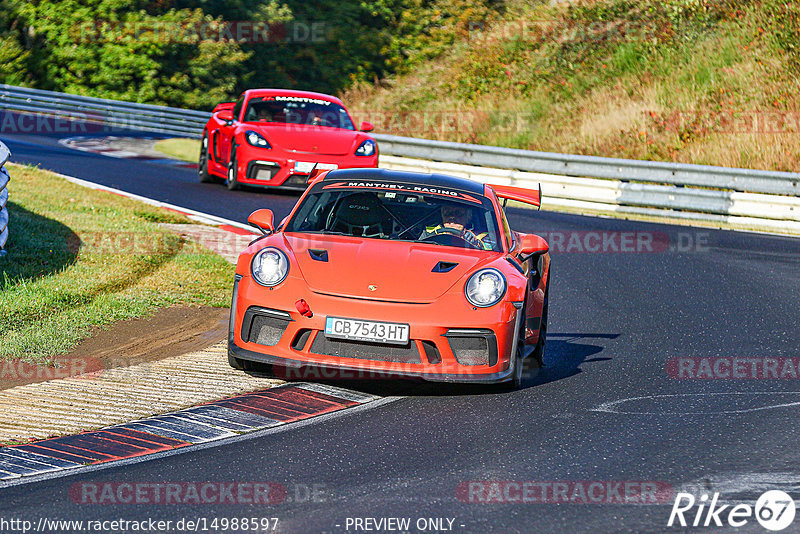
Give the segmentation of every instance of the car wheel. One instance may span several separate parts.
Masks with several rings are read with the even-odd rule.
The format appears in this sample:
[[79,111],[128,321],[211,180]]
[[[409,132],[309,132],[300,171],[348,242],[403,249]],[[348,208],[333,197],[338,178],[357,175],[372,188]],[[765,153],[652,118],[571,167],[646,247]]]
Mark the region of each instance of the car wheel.
[[532,356],[535,363],[539,365],[539,367],[543,367],[543,359],[545,351],[546,343],[548,317],[549,301],[549,272],[548,274],[548,281],[546,285],[543,305],[539,331],[539,338],[535,349]]
[[513,363],[514,367],[513,373],[509,380],[499,385],[500,391],[506,392],[519,390],[522,386],[525,361],[525,327],[526,323],[525,312],[525,307],[523,306],[519,313],[523,314],[520,321],[521,327],[520,332],[518,332],[517,349],[515,353]]
[[264,363],[241,359],[230,355],[228,355],[229,364],[233,369],[246,371],[250,371],[273,375],[273,366],[270,364]]
[[198,164],[198,172],[200,183],[210,183],[214,181],[214,177],[208,172],[208,136],[204,133],[201,143],[200,154]]
[[229,364],[233,369],[240,370],[245,370],[246,362],[229,354],[228,357]]
[[231,149],[231,153],[229,165],[227,175],[226,181],[226,185],[229,190],[236,190],[240,188],[240,185],[237,178],[238,178],[236,155],[236,147],[234,144]]

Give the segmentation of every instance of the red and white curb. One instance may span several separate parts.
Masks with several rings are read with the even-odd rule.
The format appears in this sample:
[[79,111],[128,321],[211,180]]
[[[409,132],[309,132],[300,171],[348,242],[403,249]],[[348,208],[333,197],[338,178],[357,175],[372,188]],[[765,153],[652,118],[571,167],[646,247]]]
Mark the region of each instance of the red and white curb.
[[87,466],[118,461],[229,438],[259,430],[281,426],[372,402],[381,397],[327,385],[307,383],[294,383],[237,396],[96,431],[44,440],[28,444],[0,448],[0,482]]
[[[161,158],[141,154],[131,151],[115,148],[109,145],[109,141],[117,138],[111,137],[90,137],[79,136],[59,140],[59,144],[71,149],[98,154],[110,157],[125,159],[133,159],[145,162],[184,168],[197,169],[197,164],[186,162],[165,157]],[[153,138],[137,138],[140,139],[155,139]]]

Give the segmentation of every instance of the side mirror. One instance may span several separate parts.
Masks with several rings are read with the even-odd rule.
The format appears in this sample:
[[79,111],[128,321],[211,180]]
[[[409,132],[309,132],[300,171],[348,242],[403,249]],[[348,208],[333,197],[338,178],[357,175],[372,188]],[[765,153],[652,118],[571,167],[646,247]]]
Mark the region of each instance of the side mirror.
[[236,102],[224,102],[219,104],[213,109],[212,113],[214,113],[227,109],[233,109],[235,106]]
[[218,119],[227,123],[232,123],[234,119],[233,111],[229,109],[223,109],[217,113]]
[[259,209],[251,214],[248,218],[248,222],[260,230],[265,234],[268,234],[274,232],[274,228],[273,223],[274,219],[274,215],[272,211],[268,209]]
[[519,254],[523,261],[534,255],[540,255],[549,252],[549,245],[544,239],[537,235],[533,234],[524,234],[520,236],[520,245]]
[[365,132],[370,132],[374,130],[374,125],[371,123],[365,121],[361,123],[360,127],[360,131]]

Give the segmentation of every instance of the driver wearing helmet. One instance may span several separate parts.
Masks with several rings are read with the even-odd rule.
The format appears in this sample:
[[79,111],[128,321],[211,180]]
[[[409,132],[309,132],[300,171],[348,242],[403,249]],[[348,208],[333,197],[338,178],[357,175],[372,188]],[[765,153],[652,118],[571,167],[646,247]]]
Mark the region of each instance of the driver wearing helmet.
[[491,244],[484,242],[488,234],[484,233],[476,234],[472,228],[472,210],[468,207],[455,204],[446,204],[441,207],[442,224],[433,226],[427,226],[419,239],[426,239],[435,235],[455,235],[463,239],[475,247],[481,249],[491,249]]

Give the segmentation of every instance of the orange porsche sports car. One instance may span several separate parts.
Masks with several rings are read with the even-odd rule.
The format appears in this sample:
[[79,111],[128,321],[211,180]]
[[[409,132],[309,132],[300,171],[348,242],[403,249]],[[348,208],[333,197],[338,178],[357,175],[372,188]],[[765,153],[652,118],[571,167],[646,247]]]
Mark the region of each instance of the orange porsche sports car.
[[431,381],[501,383],[518,387],[522,379],[523,359],[529,356],[534,367],[541,366],[546,340],[550,262],[547,243],[539,236],[511,231],[501,202],[509,199],[540,206],[540,192],[516,187],[486,185],[455,177],[371,169],[349,169],[313,173],[308,187],[289,216],[275,228],[271,210],[256,210],[248,220],[265,233],[240,254],[237,264],[229,332],[229,362],[237,370],[267,364],[283,371],[313,368],[334,370],[344,377],[416,377]]

